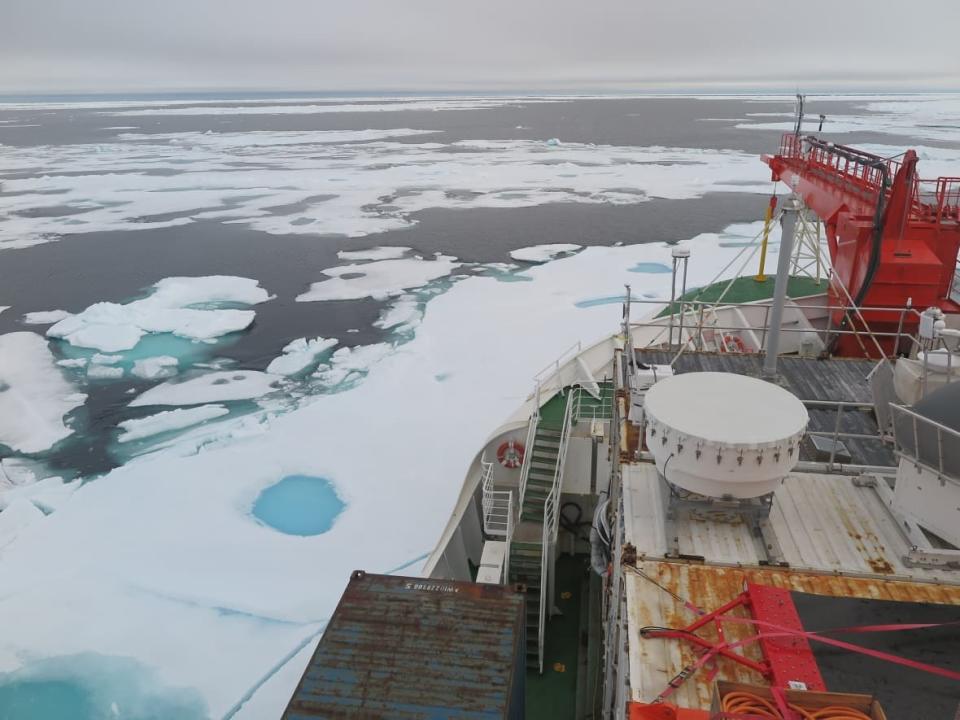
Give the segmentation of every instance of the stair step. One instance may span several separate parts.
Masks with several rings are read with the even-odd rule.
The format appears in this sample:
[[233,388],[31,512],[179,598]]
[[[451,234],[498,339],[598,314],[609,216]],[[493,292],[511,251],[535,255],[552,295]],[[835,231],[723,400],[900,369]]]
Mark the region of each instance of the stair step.
[[560,430],[556,430],[543,426],[537,426],[536,436],[542,436],[550,438],[554,438],[559,439],[562,434]]

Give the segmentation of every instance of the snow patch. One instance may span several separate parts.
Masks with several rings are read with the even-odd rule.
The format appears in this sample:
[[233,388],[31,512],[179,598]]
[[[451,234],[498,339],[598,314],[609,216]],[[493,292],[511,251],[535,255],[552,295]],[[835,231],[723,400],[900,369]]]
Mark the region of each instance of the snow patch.
[[86,396],[76,393],[60,372],[45,340],[39,335],[29,332],[16,332],[0,336],[0,443],[20,452],[33,453],[48,450],[57,442],[69,436],[73,431],[65,425],[63,419],[71,411],[84,403]]
[[116,367],[91,363],[87,368],[86,374],[89,379],[106,380],[113,380],[122,378],[125,370],[121,367]]
[[313,376],[331,388],[341,389],[345,386],[353,384],[368,374],[371,368],[390,354],[393,348],[388,342],[370,345],[339,349],[332,355],[329,363],[320,366]]
[[382,313],[380,317],[373,323],[376,328],[387,329],[399,327],[403,329],[411,329],[418,324],[422,315],[418,301],[412,296],[405,295],[401,297]]

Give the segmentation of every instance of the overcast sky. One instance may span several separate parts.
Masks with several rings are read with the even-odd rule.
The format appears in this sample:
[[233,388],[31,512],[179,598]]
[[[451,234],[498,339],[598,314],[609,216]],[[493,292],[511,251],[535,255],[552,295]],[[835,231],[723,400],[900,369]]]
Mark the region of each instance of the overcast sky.
[[839,89],[960,89],[960,0],[806,0],[792,4],[759,0],[429,0],[17,0],[0,0],[0,93],[213,90],[466,90],[624,90],[704,88]]

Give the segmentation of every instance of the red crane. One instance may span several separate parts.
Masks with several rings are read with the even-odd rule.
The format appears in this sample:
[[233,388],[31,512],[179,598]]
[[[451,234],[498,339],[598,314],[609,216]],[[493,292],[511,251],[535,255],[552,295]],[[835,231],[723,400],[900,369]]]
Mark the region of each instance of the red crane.
[[[828,294],[830,305],[846,308],[831,314],[833,327],[878,333],[885,353],[891,354],[903,348],[893,348],[901,317],[900,310],[909,304],[921,310],[935,305],[947,313],[960,313],[960,306],[951,297],[960,241],[960,177],[943,177],[930,181],[918,179],[916,151],[909,150],[898,160],[884,158],[849,147],[791,133],[783,136],[778,154],[762,156],[772,170],[773,181],[783,181],[823,222],[834,272]],[[876,355],[876,344],[849,334],[838,335],[832,351],[840,355]],[[918,323],[915,315],[908,313],[904,319],[903,332],[912,334]],[[860,314],[851,312],[851,300],[858,308],[890,308],[894,310],[863,309]]]

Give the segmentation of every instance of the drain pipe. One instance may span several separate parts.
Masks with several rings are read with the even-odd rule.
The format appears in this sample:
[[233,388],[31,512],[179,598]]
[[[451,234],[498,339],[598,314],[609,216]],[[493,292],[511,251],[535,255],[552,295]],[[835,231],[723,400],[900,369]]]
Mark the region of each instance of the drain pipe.
[[778,259],[778,266],[772,307],[769,316],[769,326],[767,332],[767,343],[762,371],[763,378],[772,379],[777,376],[777,365],[783,316],[792,259],[792,253],[798,210],[798,202],[792,197],[783,204],[781,220],[781,238]]

